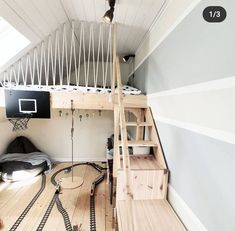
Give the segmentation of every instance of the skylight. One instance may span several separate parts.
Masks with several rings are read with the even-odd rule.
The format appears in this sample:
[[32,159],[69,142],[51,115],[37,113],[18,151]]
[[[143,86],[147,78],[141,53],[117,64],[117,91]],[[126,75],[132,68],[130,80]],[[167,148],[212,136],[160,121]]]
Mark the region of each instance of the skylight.
[[30,42],[27,38],[26,38],[19,32],[6,21],[2,18],[0,16],[0,67],[2,66],[13,57],[31,43]]

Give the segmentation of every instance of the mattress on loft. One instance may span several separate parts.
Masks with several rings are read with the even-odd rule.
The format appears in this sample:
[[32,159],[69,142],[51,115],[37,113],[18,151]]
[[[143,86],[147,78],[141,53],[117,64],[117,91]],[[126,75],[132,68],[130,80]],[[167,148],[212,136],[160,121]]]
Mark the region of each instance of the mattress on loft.
[[[110,88],[94,87],[89,87],[70,85],[54,85],[56,86],[51,85],[47,86],[43,85],[17,85],[13,83],[6,83],[4,86],[4,88],[8,89],[23,90],[27,90],[44,91],[48,91],[52,92],[57,91],[69,91],[67,92],[75,91],[83,93],[110,94],[111,94],[111,90]],[[123,94],[126,95],[139,95],[141,94],[141,90],[138,89],[127,85],[123,85],[122,90]],[[118,89],[116,87],[115,92],[116,95],[118,93]]]

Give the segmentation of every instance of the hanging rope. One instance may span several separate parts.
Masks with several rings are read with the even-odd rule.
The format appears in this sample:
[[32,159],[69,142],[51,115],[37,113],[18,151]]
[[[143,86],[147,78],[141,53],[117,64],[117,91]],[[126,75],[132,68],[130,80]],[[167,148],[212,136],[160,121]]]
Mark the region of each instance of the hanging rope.
[[15,63],[5,70],[0,75],[0,79],[3,83],[2,86],[11,85],[40,85],[49,86],[51,83],[54,87],[57,84],[70,86],[71,84],[76,83],[76,86],[82,85],[83,86],[96,88],[101,85],[103,88],[107,88],[107,82],[108,74],[112,72],[112,66],[110,58],[112,54],[111,44],[112,36],[111,25],[83,22],[79,22],[76,30],[80,36],[75,36],[75,22],[70,23],[64,23],[61,28],[57,28],[56,31],[51,34]]

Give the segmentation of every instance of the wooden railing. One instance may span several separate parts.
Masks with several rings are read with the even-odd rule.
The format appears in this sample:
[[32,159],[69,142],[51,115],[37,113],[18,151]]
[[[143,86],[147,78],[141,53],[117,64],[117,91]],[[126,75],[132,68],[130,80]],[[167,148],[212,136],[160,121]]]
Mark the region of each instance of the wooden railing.
[[[125,227],[125,230],[133,231],[134,229],[133,208],[132,204],[133,196],[131,184],[130,180],[131,178],[131,171],[130,164],[129,151],[127,141],[127,133],[125,115],[125,109],[123,103],[122,84],[121,79],[120,64],[119,57],[116,57],[115,61],[116,75],[117,84],[118,92],[118,104],[114,106],[114,118],[115,122],[114,129],[114,166],[114,177],[117,177],[117,170],[121,168],[121,165],[124,172],[124,179],[125,183],[124,190],[124,195],[126,202],[126,206],[128,221],[127,227]],[[119,127],[121,132],[121,139],[122,155],[120,155],[119,144]]]

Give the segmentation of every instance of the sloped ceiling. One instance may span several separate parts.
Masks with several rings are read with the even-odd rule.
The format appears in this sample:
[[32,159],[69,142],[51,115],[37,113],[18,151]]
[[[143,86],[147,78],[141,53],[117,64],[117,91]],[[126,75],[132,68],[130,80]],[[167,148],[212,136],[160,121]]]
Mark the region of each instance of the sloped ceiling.
[[[94,22],[98,23],[102,21],[102,17],[106,10],[109,8],[107,0],[0,0],[0,15],[10,23],[19,31],[31,41],[31,45],[28,50],[40,42],[62,24],[67,21],[78,20]],[[130,53],[135,53],[136,50],[163,8],[167,0],[116,0],[114,21],[118,23],[117,44],[117,50],[118,54],[122,55]],[[9,65],[21,57],[15,57],[7,64]]]

